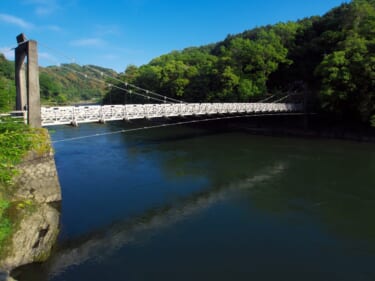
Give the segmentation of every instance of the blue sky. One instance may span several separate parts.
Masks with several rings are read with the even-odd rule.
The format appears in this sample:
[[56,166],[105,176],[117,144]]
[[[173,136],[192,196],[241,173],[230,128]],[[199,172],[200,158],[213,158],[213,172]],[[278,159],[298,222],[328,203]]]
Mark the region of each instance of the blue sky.
[[308,16],[324,14],[332,8],[348,1],[341,0],[220,0],[102,0],[0,0],[0,52],[6,54],[7,58],[13,59],[13,53],[10,49],[16,46],[16,35],[22,32],[29,38],[39,41],[39,61],[42,66],[74,62],[81,64],[94,64],[114,69],[121,72],[130,64],[141,65],[160,55],[192,46],[199,46],[217,42],[222,40],[229,34],[236,34],[257,26],[300,19]]

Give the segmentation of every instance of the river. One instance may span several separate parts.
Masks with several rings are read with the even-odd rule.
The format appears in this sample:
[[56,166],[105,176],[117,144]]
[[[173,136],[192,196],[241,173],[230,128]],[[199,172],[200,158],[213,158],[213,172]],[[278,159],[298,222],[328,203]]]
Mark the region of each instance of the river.
[[129,281],[152,280],[328,280],[350,281],[375,280],[375,144],[358,143],[346,141],[255,136],[240,130],[233,130],[214,122],[203,125],[169,127],[122,133],[115,133],[122,129],[149,125],[146,121],[130,123],[84,124],[77,128],[61,126],[50,129],[53,141],[98,134],[106,135],[54,143],[55,156],[63,197],[61,208],[61,230],[57,244],[50,259],[44,263],[24,267],[15,272],[15,277],[21,281],[124,280]]

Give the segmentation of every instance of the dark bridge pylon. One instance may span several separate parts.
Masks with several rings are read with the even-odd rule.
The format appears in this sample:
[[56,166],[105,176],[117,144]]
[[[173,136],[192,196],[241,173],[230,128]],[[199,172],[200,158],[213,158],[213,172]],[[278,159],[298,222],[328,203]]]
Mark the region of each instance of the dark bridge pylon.
[[[16,94],[16,110],[21,111],[27,111],[27,123],[32,127],[37,128],[41,127],[41,109],[40,98],[39,75],[38,57],[37,46],[37,42],[33,40],[27,40],[25,35],[22,33],[17,36],[17,41],[18,45],[15,49],[15,79],[17,96]],[[26,57],[28,62],[25,64]]]

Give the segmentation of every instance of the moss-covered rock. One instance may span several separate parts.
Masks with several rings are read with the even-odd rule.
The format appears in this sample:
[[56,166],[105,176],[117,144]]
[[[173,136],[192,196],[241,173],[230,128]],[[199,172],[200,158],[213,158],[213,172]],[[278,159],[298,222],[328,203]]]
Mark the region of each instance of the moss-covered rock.
[[59,212],[54,208],[48,204],[42,204],[35,207],[33,211],[31,212],[22,208],[18,208],[18,224],[7,246],[4,256],[0,257],[0,268],[8,272],[18,266],[38,261],[43,261],[47,259],[52,248],[56,240],[59,230]]

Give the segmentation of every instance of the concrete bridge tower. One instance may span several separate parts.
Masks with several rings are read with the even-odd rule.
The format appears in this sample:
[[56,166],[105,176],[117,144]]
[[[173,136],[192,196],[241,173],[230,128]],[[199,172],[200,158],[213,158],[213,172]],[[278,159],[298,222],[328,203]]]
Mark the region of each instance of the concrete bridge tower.
[[[37,46],[37,42],[33,40],[27,40],[23,33],[17,36],[17,41],[18,45],[15,49],[15,79],[17,95],[16,96],[16,110],[27,110],[27,123],[32,127],[37,128],[41,127],[41,111],[40,98],[39,75],[38,59]],[[25,60],[27,57],[27,62],[25,66]]]

